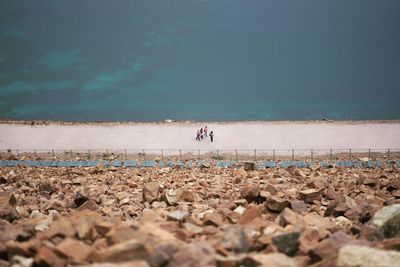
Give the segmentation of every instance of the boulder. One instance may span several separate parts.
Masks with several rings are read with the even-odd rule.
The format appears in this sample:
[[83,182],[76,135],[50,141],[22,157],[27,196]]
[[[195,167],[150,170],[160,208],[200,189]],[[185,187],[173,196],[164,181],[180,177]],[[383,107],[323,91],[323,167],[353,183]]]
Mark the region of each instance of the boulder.
[[373,228],[375,232],[373,238],[379,240],[383,239],[388,238],[400,237],[400,204],[392,204],[394,205],[387,206],[382,208],[375,213],[369,222],[368,225]]
[[15,197],[12,193],[8,192],[1,192],[0,195],[0,219],[3,219],[8,221],[11,222],[15,220],[19,219],[19,214],[17,210],[16,209],[16,205],[17,201]]
[[152,203],[154,201],[158,199],[158,197],[160,189],[160,184],[157,182],[152,182],[144,185],[142,192],[142,197],[144,202]]
[[350,245],[346,245],[340,249],[339,254],[337,260],[337,267],[374,267],[378,266],[383,267],[387,267],[400,266],[400,252],[392,251],[388,251],[371,248],[366,246]]
[[268,198],[266,202],[266,205],[269,210],[275,212],[280,212],[285,209],[285,208],[290,206],[290,202],[288,200],[275,196],[271,196],[273,197]]
[[321,200],[321,194],[319,190],[313,189],[306,189],[301,191],[300,190],[299,195],[300,199],[307,203],[313,203],[314,201]]

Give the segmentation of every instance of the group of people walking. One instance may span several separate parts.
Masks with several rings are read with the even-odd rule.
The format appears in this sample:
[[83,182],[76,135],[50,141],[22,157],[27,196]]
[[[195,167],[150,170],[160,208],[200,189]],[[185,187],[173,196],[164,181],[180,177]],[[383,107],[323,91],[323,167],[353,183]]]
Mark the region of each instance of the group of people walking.
[[209,135],[210,137],[211,142],[213,142],[214,136],[214,134],[212,130],[208,135],[208,129],[206,125],[203,130],[203,128],[202,128],[198,130],[197,131],[196,137],[196,141],[200,141],[208,137]]

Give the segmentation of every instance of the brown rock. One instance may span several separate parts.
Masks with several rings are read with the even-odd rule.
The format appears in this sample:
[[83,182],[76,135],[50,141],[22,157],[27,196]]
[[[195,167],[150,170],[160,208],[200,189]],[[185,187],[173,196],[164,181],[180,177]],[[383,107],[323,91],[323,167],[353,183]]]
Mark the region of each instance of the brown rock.
[[186,202],[193,202],[195,201],[195,197],[193,193],[189,191],[185,190],[180,194],[179,199]]
[[290,206],[293,211],[300,214],[303,214],[308,212],[308,208],[305,202],[301,200],[292,200],[294,201],[290,201]]
[[264,187],[264,190],[268,192],[272,195],[276,195],[278,191],[276,187],[273,185],[269,183],[266,183]]
[[322,241],[317,245],[309,251],[309,255],[312,260],[315,261],[323,260],[324,259],[328,259],[332,260],[336,259],[340,248],[347,244],[348,244],[353,241],[353,239],[342,231],[338,231],[331,235],[329,238]]
[[36,254],[38,250],[41,242],[35,239],[31,239],[31,240],[24,242],[17,242],[13,240],[10,240],[5,244],[7,253],[9,258],[10,258],[14,255],[20,255],[26,257],[32,257]]
[[19,219],[19,215],[15,207],[17,201],[15,197],[12,193],[6,192],[1,192],[0,195],[0,219],[3,219],[8,221],[11,222],[15,220]]
[[389,181],[386,187],[388,191],[400,190],[400,180],[398,179],[394,179]]
[[254,171],[255,169],[255,163],[253,162],[245,162],[244,166],[244,170],[247,171]]
[[244,225],[249,223],[255,219],[258,218],[262,218],[262,214],[260,209],[256,206],[250,206],[243,214],[240,218],[238,222],[239,224]]
[[370,187],[375,187],[377,184],[377,180],[375,178],[371,177],[366,177],[368,178],[364,179],[363,184]]
[[311,189],[306,189],[299,192],[300,199],[306,202],[307,203],[313,203],[314,201],[321,200],[321,195],[319,190]]
[[279,197],[273,196],[269,198],[268,198],[266,202],[266,205],[269,210],[275,212],[280,212],[285,209],[285,208],[290,206],[290,202],[287,200],[281,198]]
[[302,253],[306,254],[310,251],[309,250],[317,246],[320,236],[318,229],[314,228],[306,228],[305,230],[301,232],[299,239],[299,244],[300,242],[299,249]]
[[67,238],[59,244],[56,247],[55,251],[64,257],[68,259],[73,263],[77,264],[87,262],[89,256],[93,251],[92,247],[87,245],[84,243],[75,239]]
[[37,266],[54,267],[64,267],[66,264],[66,260],[56,255],[53,250],[45,246],[42,246],[36,255],[34,259]]
[[203,221],[205,225],[213,225],[218,227],[219,226],[223,225],[224,221],[224,219],[222,215],[218,213],[214,212],[212,213],[206,213],[204,216]]
[[94,211],[98,210],[98,207],[95,201],[91,200],[88,200],[85,202],[80,206],[79,206],[77,210],[79,211],[86,210],[90,210]]
[[137,238],[138,236],[137,230],[130,226],[121,225],[121,226],[116,227],[109,231],[106,237],[108,244],[111,245]]
[[131,239],[111,246],[104,249],[97,250],[90,259],[95,262],[113,262],[117,263],[122,262],[133,260],[147,260],[150,256],[142,242],[135,239]]
[[249,183],[242,186],[240,193],[243,198],[247,200],[248,203],[255,202],[258,200],[260,193],[259,187],[256,185],[254,185]]
[[79,207],[87,201],[89,200],[89,194],[87,189],[85,188],[87,187],[80,186],[74,190],[74,202],[77,208]]
[[158,199],[159,192],[160,190],[160,186],[158,182],[151,182],[144,185],[142,193],[143,201],[146,202],[152,203],[154,201]]
[[187,245],[180,250],[176,253],[175,253],[167,266],[174,267],[174,266],[187,267],[211,267],[216,266],[216,254],[212,246],[205,242],[196,242]]
[[49,196],[55,192],[56,190],[51,184],[50,182],[41,182],[43,183],[39,184],[39,193],[44,196]]
[[353,199],[347,196],[343,195],[332,201],[331,201],[325,212],[324,216],[331,216],[336,217],[344,215],[345,212],[352,208],[355,208],[357,205]]
[[295,261],[289,257],[284,254],[280,253],[274,253],[264,254],[258,253],[260,254],[252,254],[248,255],[246,259],[244,260],[244,264],[241,266],[250,266],[271,267],[297,267],[297,265]]
[[279,215],[276,220],[276,221],[280,226],[284,227],[288,225],[299,226],[301,226],[305,224],[304,220],[302,216],[296,213],[290,209],[289,208],[285,208]]

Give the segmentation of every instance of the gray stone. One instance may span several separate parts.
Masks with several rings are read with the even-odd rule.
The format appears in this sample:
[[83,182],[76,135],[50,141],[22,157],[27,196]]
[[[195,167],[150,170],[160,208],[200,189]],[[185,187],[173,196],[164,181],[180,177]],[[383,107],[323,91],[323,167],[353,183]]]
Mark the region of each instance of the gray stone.
[[392,251],[388,251],[380,250],[364,246],[350,245],[346,245],[340,249],[337,261],[337,266],[340,267],[391,267],[400,266],[400,252]]
[[293,233],[288,233],[277,235],[272,237],[273,244],[277,247],[278,251],[285,254],[289,256],[293,256],[296,252],[298,250],[300,233],[298,232],[291,232]]
[[238,253],[243,253],[248,251],[248,246],[249,246],[248,242],[247,237],[244,231],[241,227],[235,225],[227,228],[224,233],[223,237],[221,241],[222,246],[226,249]]
[[377,211],[371,219],[369,225],[373,227],[376,231],[376,238],[379,239],[398,237],[400,237],[400,204],[395,204],[388,206],[384,207]]
[[181,210],[178,210],[174,211],[168,214],[167,217],[168,219],[178,221],[183,221],[188,215],[189,217],[189,213],[187,211]]

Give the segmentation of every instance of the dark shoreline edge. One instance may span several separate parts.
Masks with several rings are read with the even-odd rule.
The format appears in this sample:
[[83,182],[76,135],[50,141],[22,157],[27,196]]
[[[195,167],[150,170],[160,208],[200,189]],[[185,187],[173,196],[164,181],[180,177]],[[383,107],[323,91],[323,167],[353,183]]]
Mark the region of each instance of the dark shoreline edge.
[[0,124],[19,125],[28,125],[32,126],[49,125],[64,125],[68,126],[79,125],[107,126],[120,125],[140,125],[144,124],[149,125],[153,124],[156,125],[179,125],[210,124],[249,124],[260,123],[273,124],[292,123],[313,124],[317,123],[324,124],[378,124],[382,123],[389,124],[400,124],[400,119],[359,120],[332,120],[328,119],[314,120],[254,120],[210,121],[203,121],[175,120],[155,121],[89,121],[81,122],[67,121],[45,120],[17,120],[1,119],[0,117]]

